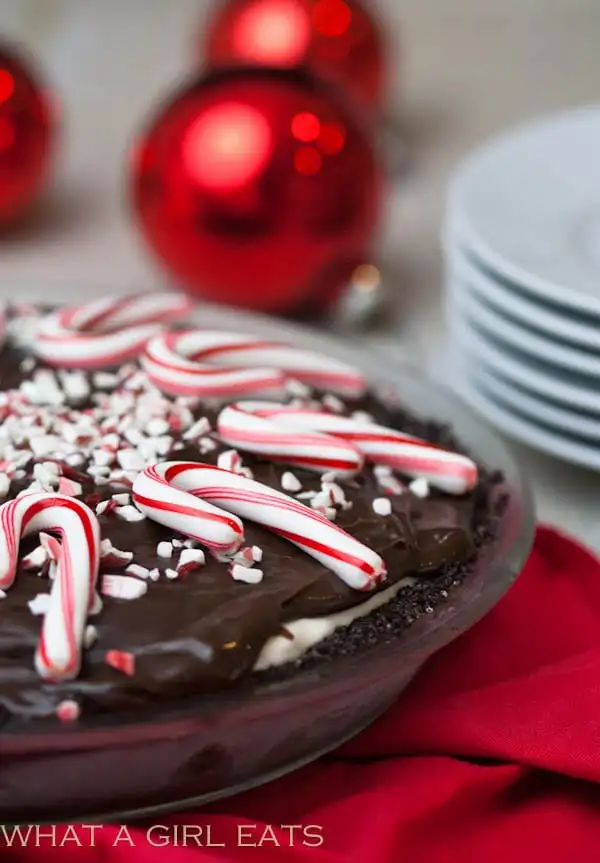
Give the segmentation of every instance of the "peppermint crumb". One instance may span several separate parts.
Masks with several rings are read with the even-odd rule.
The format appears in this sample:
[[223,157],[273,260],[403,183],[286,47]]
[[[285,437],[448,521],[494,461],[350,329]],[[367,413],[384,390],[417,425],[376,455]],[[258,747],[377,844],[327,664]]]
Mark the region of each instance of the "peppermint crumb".
[[30,356],[23,359],[20,363],[20,370],[26,373],[31,372],[35,368],[36,362],[34,358]]
[[173,551],[173,547],[171,542],[167,541],[162,541],[157,544],[156,551],[158,557],[165,558],[171,558]]
[[4,599],[7,595],[5,591],[1,589],[0,590],[0,599]]
[[137,576],[144,579],[149,576],[149,569],[141,565],[133,563],[128,565],[125,569],[125,572],[129,573],[132,575]]
[[351,418],[357,422],[371,424],[375,422],[375,421],[372,415],[365,411],[357,410],[359,411],[355,411],[351,414]]
[[110,473],[110,469],[108,466],[95,464],[96,465],[88,465],[87,471],[89,475],[95,478],[103,476],[107,477]]
[[190,426],[182,436],[184,440],[196,440],[205,436],[212,430],[208,418],[202,417]]
[[93,384],[95,388],[103,390],[110,390],[115,388],[119,382],[119,378],[117,374],[106,372],[96,372],[93,377]]
[[302,484],[296,476],[296,475],[289,471],[285,471],[281,478],[281,485],[284,490],[294,493],[295,492],[300,492],[302,488]]
[[23,558],[22,563],[23,570],[35,570],[40,569],[48,562],[49,556],[45,548],[41,545],[39,545],[29,554]]
[[184,548],[181,552],[176,569],[180,574],[184,569],[186,573],[199,568],[205,564],[205,557],[204,552],[200,549],[194,549]]
[[252,546],[252,554],[254,562],[261,562],[263,558],[263,549],[257,546]]
[[90,624],[85,628],[83,640],[83,645],[85,649],[90,649],[96,642],[98,637],[98,633],[97,628]]
[[135,672],[135,658],[133,654],[129,652],[116,650],[109,650],[105,656],[105,661],[107,665],[129,676],[133,676]]
[[234,564],[229,568],[229,572],[233,579],[237,581],[241,581],[250,584],[257,584],[262,581],[264,574],[262,570],[258,569],[251,569],[239,564]]
[[81,711],[79,704],[75,701],[71,699],[65,699],[58,704],[56,710],[56,717],[62,722],[71,722],[75,721],[80,717]]
[[58,492],[67,496],[76,497],[81,496],[83,489],[82,484],[66,477],[60,477],[58,484]]
[[150,420],[146,427],[146,430],[149,436],[156,437],[167,434],[170,429],[169,423],[163,418],[156,417]]
[[238,452],[235,450],[231,449],[223,452],[218,456],[217,465],[220,469],[226,470],[237,473],[241,467],[241,459]]
[[295,379],[288,379],[285,386],[288,393],[293,396],[304,398],[310,395],[311,391],[307,385]]
[[389,466],[383,465],[375,465],[373,468],[373,473],[377,478],[381,477],[392,476],[392,470]]
[[184,541],[180,539],[176,538],[171,541],[174,548],[182,548],[184,545]]
[[159,580],[160,576],[160,571],[158,568],[154,568],[149,570],[148,575],[148,579],[151,581],[155,582]]
[[109,513],[109,512],[116,511],[118,505],[112,500],[109,499],[101,501],[96,505],[95,510],[98,516]]
[[117,460],[121,468],[126,471],[142,471],[145,466],[145,461],[142,455],[135,449],[122,449],[117,452]]
[[130,505],[131,501],[131,497],[129,493],[118,493],[112,495],[112,500],[116,502],[120,506],[126,506]]
[[327,394],[321,399],[323,406],[335,413],[343,413],[346,409],[344,404],[342,400],[338,397],[332,394]]
[[92,454],[92,458],[95,466],[106,468],[109,468],[114,462],[116,457],[113,451],[106,449],[97,449]]
[[124,520],[130,522],[137,522],[145,519],[146,515],[132,505],[126,505],[128,506],[117,507],[117,515]]
[[212,438],[206,437],[202,437],[198,442],[199,449],[201,454],[205,454],[209,452],[213,451],[217,448],[217,444]]
[[177,569],[167,568],[165,571],[165,575],[167,579],[174,580],[180,577]]
[[411,493],[416,496],[423,499],[428,497],[430,493],[430,489],[428,481],[424,478],[417,478],[410,483],[408,487]]
[[373,500],[372,505],[373,510],[377,515],[384,516],[389,516],[392,512],[392,507],[389,498],[377,498]]
[[304,492],[301,492],[301,493],[297,495],[297,499],[300,500],[312,500],[317,494],[317,492],[313,491],[308,491]]
[[139,598],[147,592],[148,586],[146,582],[131,576],[107,574],[102,577],[102,584],[101,591],[103,595],[118,599],[129,600]]
[[44,594],[37,594],[33,599],[28,602],[29,611],[34,615],[44,615],[48,612],[50,605],[50,596],[49,592]]

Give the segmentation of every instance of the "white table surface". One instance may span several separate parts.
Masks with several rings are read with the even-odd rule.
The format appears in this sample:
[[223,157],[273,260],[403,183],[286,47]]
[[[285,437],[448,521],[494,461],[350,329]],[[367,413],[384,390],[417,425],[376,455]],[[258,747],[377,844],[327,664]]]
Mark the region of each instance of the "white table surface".
[[[390,201],[381,238],[381,254],[393,293],[395,317],[388,330],[364,336],[365,342],[380,350],[420,360],[439,373],[445,333],[440,302],[442,281],[438,237],[447,180],[460,158],[479,142],[515,123],[546,112],[598,100],[600,73],[600,5],[597,0],[399,0],[373,0],[392,32],[395,66],[390,108],[404,125],[411,147],[411,170],[402,182],[390,189]],[[67,280],[77,285],[80,300],[97,285],[121,289],[160,286],[162,278],[138,243],[124,201],[123,169],[126,150],[147,110],[183,76],[189,67],[192,34],[210,5],[193,0],[0,0],[2,34],[25,41],[43,63],[62,97],[65,127],[61,158],[51,196],[36,222],[4,239],[0,259],[0,293],[13,296],[18,283],[46,285]],[[515,447],[534,485],[539,517],[579,537],[600,552],[600,476],[564,465],[521,446]]]

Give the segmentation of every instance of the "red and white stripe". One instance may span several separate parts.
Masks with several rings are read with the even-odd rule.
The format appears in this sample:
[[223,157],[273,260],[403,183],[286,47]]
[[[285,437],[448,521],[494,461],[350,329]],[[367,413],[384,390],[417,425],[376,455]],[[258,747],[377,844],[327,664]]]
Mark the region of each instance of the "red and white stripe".
[[318,432],[308,431],[258,415],[250,410],[244,410],[244,402],[224,407],[218,418],[217,430],[222,441],[233,447],[248,451],[267,459],[305,468],[320,473],[334,473],[341,478],[352,477],[362,469],[364,461],[362,454],[353,444],[340,438]]
[[74,679],[80,671],[82,646],[87,618],[93,602],[100,558],[100,525],[93,511],[77,500],[63,495],[43,492],[30,494],[10,501],[0,506],[0,588],[7,589],[13,584],[17,570],[20,539],[24,536],[41,531],[52,531],[61,534],[60,553],[51,590],[49,608],[44,618],[35,659],[36,670],[45,680]]
[[165,462],[148,468],[134,481],[133,494],[136,505],[156,521],[195,539],[213,550],[222,551],[227,540],[231,551],[243,544],[243,525],[236,516],[248,519],[264,526],[298,546],[339,576],[347,585],[360,590],[370,590],[386,577],[385,565],[380,556],[315,511],[282,493],[246,477],[204,464],[185,462]]
[[292,378],[309,386],[351,397],[360,396],[366,390],[366,381],[359,372],[343,363],[313,352],[244,335],[226,332],[194,330],[183,333],[169,333],[158,336],[149,343],[142,358],[143,367],[155,385],[168,394],[225,397],[236,397],[261,393],[277,396],[283,393],[285,380]]
[[64,308],[44,318],[38,330],[34,346],[36,355],[52,366],[75,368],[102,368],[116,366],[135,358],[139,355],[147,341],[161,331],[166,323],[185,319],[193,308],[193,303],[183,294],[166,292],[134,295],[124,298],[107,297],[85,304]]
[[[222,421],[230,432],[232,419],[238,423],[234,428],[236,435],[235,447],[252,452],[260,452],[251,434],[246,434],[241,418],[249,415],[273,423],[273,428],[289,428],[295,431],[299,440],[308,431],[316,431],[352,444],[369,462],[390,467],[410,477],[426,479],[430,485],[450,494],[461,495],[473,489],[477,483],[478,475],[477,466],[470,458],[441,448],[417,438],[383,426],[322,411],[274,404],[269,402],[241,402],[222,411],[218,421],[219,431]],[[273,458],[284,459],[291,446],[286,438],[286,446],[271,452]]]

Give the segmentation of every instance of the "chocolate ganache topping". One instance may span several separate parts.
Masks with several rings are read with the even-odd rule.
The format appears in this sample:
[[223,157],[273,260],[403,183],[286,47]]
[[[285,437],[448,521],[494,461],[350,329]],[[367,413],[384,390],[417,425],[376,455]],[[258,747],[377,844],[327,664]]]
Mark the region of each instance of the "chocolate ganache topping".
[[[366,464],[345,475],[317,471],[291,459],[230,447],[217,433],[222,406],[239,398],[194,397],[165,392],[137,356],[106,364],[99,356],[85,368],[74,361],[65,341],[65,364],[41,360],[35,341],[43,312],[16,306],[8,312],[7,333],[1,356],[0,490],[6,503],[25,492],[44,492],[76,497],[95,513],[101,530],[102,552],[94,602],[86,622],[79,673],[71,680],[43,680],[33,661],[60,551],[45,534],[33,533],[21,541],[17,574],[10,587],[0,592],[0,724],[11,716],[77,718],[83,722],[87,714],[136,708],[152,701],[229,688],[275,661],[264,647],[278,638],[293,642],[295,621],[327,617],[355,609],[379,594],[386,598],[410,579],[425,579],[449,566],[470,561],[476,552],[473,536],[477,489],[451,495],[413,471],[408,476],[383,465]],[[200,463],[225,468],[285,494],[326,518],[382,558],[387,577],[358,591],[306,549],[249,517],[243,517],[243,544],[234,556],[219,554],[149,516],[131,493],[136,479],[150,464],[175,461]],[[369,392],[341,395],[294,382],[278,401],[393,429],[402,429],[403,413]],[[103,331],[90,317],[80,330]]]

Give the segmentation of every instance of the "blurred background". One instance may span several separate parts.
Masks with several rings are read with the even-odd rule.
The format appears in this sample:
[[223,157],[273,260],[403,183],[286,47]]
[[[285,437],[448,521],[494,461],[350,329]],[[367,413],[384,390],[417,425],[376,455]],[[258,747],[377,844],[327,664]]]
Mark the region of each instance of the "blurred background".
[[[444,308],[444,267],[441,238],[449,182],[464,158],[483,142],[525,120],[600,101],[600,4],[595,0],[363,0],[362,6],[383,40],[374,53],[364,55],[354,70],[360,83],[380,55],[386,72],[380,98],[349,99],[373,151],[376,168],[383,174],[377,226],[367,253],[351,265],[369,264],[362,276],[377,282],[373,267],[381,274],[381,291],[371,292],[387,304],[384,320],[360,316],[354,322],[366,347],[411,358],[435,374],[447,370],[448,331]],[[136,200],[137,220],[129,196],[133,158],[139,157],[140,136],[157,131],[161,108],[204,62],[205,41],[226,3],[197,0],[0,0],[0,37],[27,51],[49,88],[60,126],[47,189],[33,212],[7,226],[0,237],[0,283],[6,297],[25,284],[74,283],[121,291],[159,287],[170,281],[169,267],[160,266],[141,236],[158,248],[144,189]],[[583,448],[597,448],[598,456],[550,457],[548,447],[519,443],[519,450],[534,478],[540,514],[600,548],[598,473],[600,462],[600,405],[584,404],[575,411],[575,424],[582,414],[591,431],[583,435]],[[350,297],[345,284],[324,310],[343,331]],[[368,160],[357,146],[353,175],[365,184],[364,201],[369,197]],[[582,436],[577,428],[568,432],[578,446]],[[341,92],[351,80],[337,81]]]

